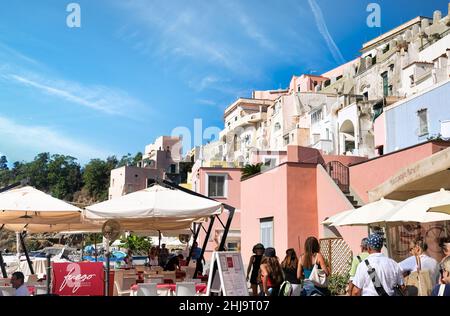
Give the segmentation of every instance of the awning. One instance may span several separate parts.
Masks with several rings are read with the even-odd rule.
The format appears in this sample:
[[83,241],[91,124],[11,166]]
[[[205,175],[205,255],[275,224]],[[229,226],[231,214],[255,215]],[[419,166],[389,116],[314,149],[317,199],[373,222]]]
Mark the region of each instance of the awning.
[[223,208],[222,204],[216,201],[190,194],[181,190],[166,188],[159,185],[155,185],[150,188],[133,193],[87,207],[83,214],[86,220],[98,222],[108,220],[118,220],[125,230],[139,230],[143,229],[158,230],[172,230],[189,228],[192,223],[202,221],[209,216],[218,215],[222,213]]
[[412,198],[438,191],[443,188],[450,191],[450,147],[431,156],[410,165],[402,169],[396,174],[379,186],[369,192],[369,201],[376,201],[382,198],[405,201]]
[[0,224],[57,224],[80,223],[81,217],[81,209],[51,196],[32,187],[29,186],[21,188],[7,191],[0,194]]

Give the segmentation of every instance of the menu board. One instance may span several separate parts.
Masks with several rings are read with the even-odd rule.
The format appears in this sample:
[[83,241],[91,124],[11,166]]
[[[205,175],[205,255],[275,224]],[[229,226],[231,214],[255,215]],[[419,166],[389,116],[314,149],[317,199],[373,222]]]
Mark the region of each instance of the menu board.
[[[207,293],[210,294],[211,291],[217,288],[220,279],[220,287],[223,296],[248,296],[249,294],[241,253],[235,252],[214,252],[211,260],[210,269],[210,278],[208,284],[208,289]],[[212,276],[215,262],[217,263],[217,269],[214,280],[212,280]]]

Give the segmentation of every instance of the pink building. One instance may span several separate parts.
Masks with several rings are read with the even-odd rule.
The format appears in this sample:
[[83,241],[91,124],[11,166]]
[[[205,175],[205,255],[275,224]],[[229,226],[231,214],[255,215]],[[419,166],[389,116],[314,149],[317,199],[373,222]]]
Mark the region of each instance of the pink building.
[[[330,228],[321,224],[326,219],[340,212],[353,208],[357,201],[368,203],[368,191],[372,190],[396,174],[400,169],[434,154],[450,146],[450,142],[431,141],[426,143],[373,159],[344,156],[326,156],[311,148],[288,146],[287,157],[285,161],[271,169],[265,171],[241,182],[241,250],[244,260],[248,261],[254,244],[261,242],[266,246],[274,246],[282,257],[286,249],[293,248],[301,255],[305,239],[311,235],[321,239],[341,236],[353,252],[358,252],[361,238],[367,236],[367,227],[348,227]],[[341,184],[330,171],[330,162],[335,166],[342,164],[343,170],[347,170],[349,179],[348,190],[343,189]]]
[[[330,237],[329,231],[325,230],[321,224],[325,219],[339,212],[353,207],[348,198],[323,167],[328,161],[340,161],[345,165],[366,159],[359,157],[333,156],[322,156],[318,150],[310,148],[294,146],[288,146],[287,155],[280,164],[268,170],[241,182],[241,225],[242,245],[241,250],[244,260],[250,260],[252,246],[259,242],[263,243],[266,247],[271,246],[276,247],[281,258],[285,249],[294,248],[299,254],[303,252],[304,241],[310,236],[315,236],[320,239]],[[347,242],[353,251],[357,251],[361,239],[366,234],[367,230],[356,228],[337,229],[337,234],[343,237]]]
[[109,199],[111,199],[122,196],[126,194],[141,190],[146,189],[152,180],[158,178],[162,179],[163,175],[163,171],[159,169],[155,169],[143,168],[128,166],[123,166],[125,167],[118,168],[111,171],[110,183],[109,192]]
[[[226,248],[231,251],[240,251],[241,247],[240,201],[240,191],[241,169],[237,168],[205,167],[199,167],[197,164],[192,171],[192,187],[194,191],[214,199],[222,203],[230,205],[236,209],[226,242]],[[205,252],[205,259],[208,261],[212,253],[220,243],[224,229],[220,222],[216,218]],[[207,234],[202,230],[198,238],[199,245],[202,246]],[[226,211],[218,217],[225,226],[228,218],[228,212]]]

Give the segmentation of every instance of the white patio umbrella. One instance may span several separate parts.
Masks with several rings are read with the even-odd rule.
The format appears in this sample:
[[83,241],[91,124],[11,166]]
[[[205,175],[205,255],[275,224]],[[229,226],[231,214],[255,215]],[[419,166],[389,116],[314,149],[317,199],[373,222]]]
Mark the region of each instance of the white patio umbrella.
[[94,221],[114,219],[119,221],[125,225],[136,226],[136,229],[145,225],[147,229],[162,230],[168,230],[188,228],[192,222],[209,216],[221,214],[223,207],[221,203],[209,199],[196,196],[179,190],[166,188],[158,185],[155,185],[150,188],[146,189],[87,207],[83,214],[85,219]]
[[445,221],[450,220],[450,215],[446,214],[432,212],[428,212],[429,209],[442,201],[447,201],[450,197],[450,191],[442,189],[440,191],[420,196],[409,200],[399,207],[393,210],[388,214],[386,214],[385,221],[389,223],[400,222],[412,222],[425,223]]
[[334,215],[328,218],[321,223],[323,225],[331,225],[336,222],[350,214],[350,213],[355,210],[353,209],[345,211],[344,211]]
[[331,226],[365,226],[375,224],[383,223],[386,216],[386,214],[390,214],[390,212],[404,203],[404,202],[393,200],[389,200],[383,198],[378,201],[367,204],[359,208],[351,210],[347,215],[337,219]]
[[434,201],[430,208],[429,208],[428,212],[434,212],[439,213],[450,214],[450,194],[447,195],[442,197],[442,199]]
[[59,224],[80,223],[81,217],[81,209],[51,196],[30,186],[7,191],[0,194],[0,224]]

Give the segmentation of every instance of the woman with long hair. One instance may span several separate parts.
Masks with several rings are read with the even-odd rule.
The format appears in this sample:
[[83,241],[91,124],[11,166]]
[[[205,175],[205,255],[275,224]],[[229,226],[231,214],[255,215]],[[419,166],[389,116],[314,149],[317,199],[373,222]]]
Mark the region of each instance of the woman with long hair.
[[153,247],[150,248],[148,255],[148,264],[151,268],[153,266],[155,267],[159,266],[159,261],[157,252],[157,248],[153,246]]
[[300,280],[297,276],[298,264],[298,258],[294,249],[291,248],[286,251],[286,256],[284,260],[283,260],[281,264],[284,275],[285,281],[291,282],[292,290],[292,296],[299,296],[301,289],[301,284]]
[[284,280],[282,269],[278,257],[276,256],[276,252],[274,248],[267,248],[265,251],[264,256],[261,262],[260,270],[260,274],[262,286],[263,290],[261,294],[267,296],[279,296],[280,287]]
[[303,289],[301,295],[304,296],[329,296],[330,294],[328,289],[324,287],[319,287],[309,279],[313,270],[314,266],[317,265],[317,269],[321,269],[329,277],[329,270],[325,262],[324,258],[320,252],[320,245],[316,237],[309,237],[305,242],[304,249],[305,252],[299,261],[298,265],[297,274],[297,279],[304,279],[304,284]]
[[[265,249],[263,245],[259,243],[253,247],[253,254],[250,259],[247,271],[247,281],[251,281],[250,282],[252,290],[253,296],[257,296],[258,294],[258,285],[260,285],[260,281],[258,279],[259,272],[262,259]],[[250,275],[251,272],[251,277]],[[261,290],[261,285],[260,288]]]

